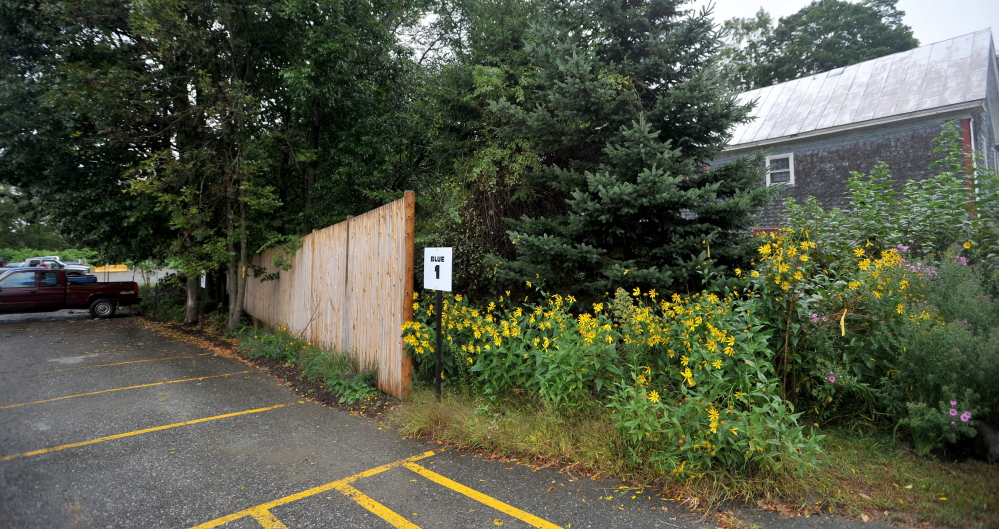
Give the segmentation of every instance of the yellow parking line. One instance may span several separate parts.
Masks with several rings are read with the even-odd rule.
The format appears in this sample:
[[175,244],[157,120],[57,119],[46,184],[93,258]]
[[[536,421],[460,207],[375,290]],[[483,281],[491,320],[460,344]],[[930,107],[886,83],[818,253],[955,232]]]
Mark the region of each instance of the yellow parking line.
[[[435,455],[432,450],[421,454],[376,467],[343,479],[332,482],[247,509],[192,527],[191,529],[210,529],[247,516],[257,517],[261,512],[268,512],[275,507],[286,504],[330,490],[337,490],[349,496],[351,495],[344,490],[348,490],[347,485],[362,478],[369,477],[394,468]],[[399,516],[386,508],[385,510],[395,516]],[[371,510],[376,514],[384,518],[381,513]],[[408,527],[398,525],[395,527]],[[362,503],[361,505],[371,509]]]
[[73,370],[122,365],[136,363],[166,360],[185,358],[194,358],[192,357],[211,355],[215,353],[201,353],[199,354],[178,356],[129,361],[114,363],[103,364],[83,366],[47,371],[44,373],[52,373]]
[[203,418],[167,425],[155,427],[103,437],[86,441],[69,444],[17,454],[3,456],[0,461],[7,461],[16,458],[38,455],[102,442],[159,431],[221,419],[271,410],[291,405],[292,403],[284,404]]
[[270,511],[265,509],[256,508],[250,510],[250,515],[265,529],[288,529],[288,527],[275,517]]
[[428,479],[486,505],[520,520],[534,527],[541,529],[562,529],[561,527],[486,495],[414,463],[406,463],[404,467]]
[[420,529],[419,527],[360,491],[348,484],[339,484],[333,488],[347,496],[363,507],[392,525],[394,527],[401,529]]
[[246,371],[217,375],[160,382],[117,388],[55,398],[23,403],[0,406],[0,410],[28,405],[46,403],[60,400],[111,392],[155,386],[208,379],[248,373],[251,370]]

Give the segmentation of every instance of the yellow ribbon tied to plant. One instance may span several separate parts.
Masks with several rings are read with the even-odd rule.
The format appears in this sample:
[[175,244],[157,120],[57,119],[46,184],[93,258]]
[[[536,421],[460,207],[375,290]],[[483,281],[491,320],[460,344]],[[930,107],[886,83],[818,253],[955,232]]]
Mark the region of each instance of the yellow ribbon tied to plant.
[[844,309],[844,312],[840,319],[841,331],[841,336],[845,336],[845,318],[847,314],[847,309]]

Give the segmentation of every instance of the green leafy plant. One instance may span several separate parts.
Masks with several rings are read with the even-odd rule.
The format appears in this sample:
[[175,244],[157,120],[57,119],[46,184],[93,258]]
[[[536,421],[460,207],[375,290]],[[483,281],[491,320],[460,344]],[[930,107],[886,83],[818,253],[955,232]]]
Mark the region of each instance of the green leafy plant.
[[[710,468],[761,471],[796,470],[813,463],[819,441],[796,422],[800,416],[780,394],[781,382],[775,377],[768,342],[770,333],[758,318],[758,299],[743,300],[732,291],[723,297],[709,291],[686,298],[663,299],[653,290],[642,293],[638,288],[629,293],[619,288],[611,298],[583,310],[572,297],[545,294],[538,304],[513,305],[506,296],[479,309],[468,306],[462,296],[449,297],[442,308],[443,339],[448,348],[461,356],[467,370],[453,372],[475,394],[494,399],[517,393],[569,414],[605,406],[613,410],[611,417],[623,440],[621,448],[631,465],[649,465],[685,478],[703,475]],[[432,305],[427,297],[413,307],[420,320],[405,324],[402,335],[409,351],[418,358],[433,352]]]
[[923,402],[907,403],[908,417],[901,421],[911,432],[917,453],[924,456],[934,450],[942,447],[944,442],[956,443],[961,436],[972,437],[976,435],[976,431],[969,425],[976,412],[973,407],[978,395],[967,389],[963,395],[949,394],[949,401],[940,401],[936,409]]

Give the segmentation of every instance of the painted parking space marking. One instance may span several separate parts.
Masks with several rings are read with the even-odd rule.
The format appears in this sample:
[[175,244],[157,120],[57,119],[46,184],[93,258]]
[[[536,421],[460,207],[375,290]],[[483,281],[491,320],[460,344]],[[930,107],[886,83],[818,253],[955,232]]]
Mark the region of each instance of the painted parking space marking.
[[269,511],[265,509],[251,509],[250,515],[265,529],[288,529],[288,527],[281,522]]
[[171,384],[186,382],[203,380],[213,378],[226,377],[234,375],[249,373],[251,370],[224,374],[160,382],[103,390],[79,394],[53,398],[24,403],[13,404],[0,406],[0,410],[29,405],[39,404],[80,397],[112,392]]
[[198,357],[203,356],[211,355],[215,353],[198,353],[200,354],[188,355],[138,360],[103,364],[92,365],[52,370],[44,372],[45,374],[59,372],[74,370],[85,369],[114,366],[130,364],[148,362]]
[[351,499],[356,503],[384,520],[393,526],[399,529],[420,529],[419,527],[395,512],[348,484],[340,484],[334,488]]
[[[269,513],[270,509],[321,493],[331,490],[343,491],[342,487],[360,479],[371,476],[435,455],[433,450],[420,454],[382,465],[354,475],[269,502],[225,516],[216,519],[193,527],[190,529],[210,529],[238,519],[250,516],[260,521],[259,514],[264,511]],[[399,516],[386,508],[385,510],[396,516]],[[380,512],[371,511],[375,514],[381,516]],[[282,525],[271,527],[285,527]]]
[[295,403],[288,403],[273,406],[248,410],[192,420],[188,421],[138,430],[89,440],[21,453],[3,456],[0,461],[7,461],[15,458],[32,456],[113,440],[140,435],[185,426],[233,417],[263,412],[288,406]]
[[522,521],[534,527],[541,529],[562,529],[556,525],[535,516],[450,479],[415,463],[406,463],[404,467],[432,481],[490,507]]
[[265,529],[288,529],[271,511],[273,508],[331,490],[336,490],[396,528],[401,529],[421,529],[417,525],[352,486],[353,482],[399,467],[405,468],[427,479],[528,524],[539,529],[564,529],[559,526],[519,509],[432,471],[415,462],[436,455],[432,450],[424,453],[390,463],[292,495],[246,509],[190,528],[191,529],[211,529],[242,518],[252,517]]

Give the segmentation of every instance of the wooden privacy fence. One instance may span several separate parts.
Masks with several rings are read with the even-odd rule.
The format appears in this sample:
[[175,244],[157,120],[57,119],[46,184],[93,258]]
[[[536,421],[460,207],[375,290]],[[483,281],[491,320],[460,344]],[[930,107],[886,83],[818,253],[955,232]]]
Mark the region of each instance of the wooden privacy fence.
[[[412,374],[411,358],[405,355],[401,329],[403,323],[412,319],[415,192],[407,191],[402,199],[324,229],[314,231],[303,239],[302,246],[291,259],[291,271],[281,271],[276,281],[248,278],[244,310],[254,317],[272,326],[284,326],[292,333],[327,348],[348,353],[362,367],[377,367],[379,389],[400,399],[407,398]],[[268,272],[279,272],[271,264],[275,249],[271,247],[254,259],[256,265],[266,268]]]

